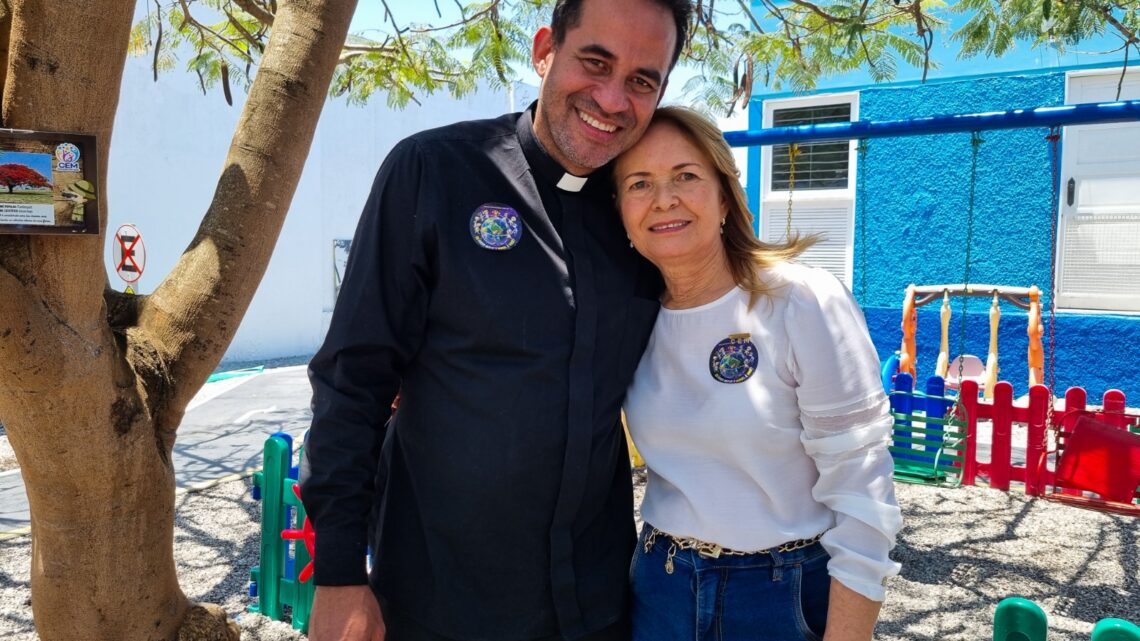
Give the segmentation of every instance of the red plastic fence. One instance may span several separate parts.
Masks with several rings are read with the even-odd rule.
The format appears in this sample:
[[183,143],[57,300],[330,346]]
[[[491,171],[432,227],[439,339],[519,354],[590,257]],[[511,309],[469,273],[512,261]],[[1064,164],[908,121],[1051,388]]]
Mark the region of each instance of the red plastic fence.
[[[993,400],[979,400],[977,382],[966,380],[961,383],[960,396],[967,420],[967,438],[962,483],[973,486],[982,476],[991,488],[1009,491],[1012,481],[1023,484],[1027,495],[1044,497],[1095,509],[1140,516],[1140,491],[1135,492],[1129,503],[1106,501],[1088,492],[1059,485],[1054,472],[1057,460],[1063,452],[1066,441],[1072,434],[1076,418],[1085,413],[1123,430],[1140,425],[1140,415],[1128,412],[1125,395],[1120,390],[1110,390],[1104,394],[1101,409],[1088,410],[1087,392],[1081,388],[1070,388],[1065,395],[1064,410],[1058,409],[1053,415],[1057,423],[1055,444],[1050,450],[1048,434],[1052,398],[1048,388],[1041,384],[1031,387],[1027,405],[1014,404],[1012,384],[1000,381],[994,388]],[[978,421],[992,421],[991,457],[989,462],[978,462],[977,457]],[[1014,425],[1025,425],[1026,431],[1025,452],[1026,463],[1014,465],[1012,461]]]

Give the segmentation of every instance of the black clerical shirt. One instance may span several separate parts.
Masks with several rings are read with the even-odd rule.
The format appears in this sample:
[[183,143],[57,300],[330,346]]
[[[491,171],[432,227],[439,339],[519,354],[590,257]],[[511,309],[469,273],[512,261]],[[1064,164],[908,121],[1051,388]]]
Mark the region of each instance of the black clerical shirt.
[[[627,454],[619,420],[620,405],[656,318],[660,282],[654,270],[630,247],[615,209],[607,170],[582,181],[568,175],[537,143],[530,111],[492,120],[465,122],[415,135],[399,143],[381,166],[361,218],[327,338],[310,365],[314,417],[307,448],[313,472],[303,485],[304,501],[317,531],[315,577],[318,586],[365,583],[365,542],[373,543],[372,587],[385,599],[429,629],[456,639],[527,639],[561,633],[571,639],[616,622],[625,610],[628,568],[635,535]],[[389,421],[389,405],[399,389],[402,400]]]

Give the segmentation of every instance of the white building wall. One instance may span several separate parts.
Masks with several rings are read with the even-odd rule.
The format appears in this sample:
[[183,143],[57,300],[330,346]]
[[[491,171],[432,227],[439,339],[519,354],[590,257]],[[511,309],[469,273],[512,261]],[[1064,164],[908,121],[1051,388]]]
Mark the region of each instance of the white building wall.
[[[520,86],[513,96],[484,89],[460,101],[444,95],[425,98],[401,111],[387,109],[384,95],[377,95],[366,107],[352,107],[333,99],[326,102],[306,166],[269,267],[224,360],[244,361],[313,354],[323,338],[333,303],[332,243],[334,238],[351,238],[376,170],[394,144],[410,133],[460,120],[497,116],[511,109],[523,109],[537,95],[534,87]],[[121,290],[125,284],[115,275],[111,257],[114,230],[126,222],[138,226],[146,249],[145,272],[135,289],[141,293],[152,292],[186,249],[209,205],[245,96],[235,91],[235,106],[227,106],[219,89],[203,96],[193,73],[174,71],[154,82],[148,57],[127,59],[108,171],[108,228],[106,252],[109,278]]]

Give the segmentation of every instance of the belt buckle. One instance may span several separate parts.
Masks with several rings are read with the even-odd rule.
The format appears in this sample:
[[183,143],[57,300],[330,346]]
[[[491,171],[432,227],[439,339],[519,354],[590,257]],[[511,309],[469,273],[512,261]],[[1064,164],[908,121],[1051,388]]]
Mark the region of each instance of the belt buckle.
[[713,559],[719,558],[723,549],[719,544],[707,542],[701,542],[697,547],[698,554],[703,557]]

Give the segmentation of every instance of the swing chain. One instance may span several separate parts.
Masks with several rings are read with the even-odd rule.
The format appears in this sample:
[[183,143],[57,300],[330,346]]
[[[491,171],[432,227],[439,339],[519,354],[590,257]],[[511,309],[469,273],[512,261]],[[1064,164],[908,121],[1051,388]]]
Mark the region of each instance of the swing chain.
[[959,391],[952,410],[951,418],[956,420],[959,416],[961,409],[961,386],[964,369],[964,358],[967,327],[967,321],[968,299],[974,220],[976,201],[977,166],[980,147],[985,141],[978,132],[974,131],[971,135],[971,162],[969,178],[969,194],[967,216],[965,263],[963,282],[963,288],[967,295],[963,296],[961,314],[958,355],[958,377]]
[[1061,125],[1054,125],[1045,137],[1051,144],[1051,163],[1052,167],[1050,213],[1050,247],[1049,318],[1049,360],[1048,385],[1051,395],[1056,396],[1055,369],[1055,330],[1056,310],[1055,297],[1056,279],[1058,210],[1053,208],[1059,208],[1059,143],[1061,136]]
[[868,139],[861,139],[858,143],[859,160],[857,169],[858,173],[858,192],[860,227],[860,301],[861,305],[867,305],[867,260],[866,227],[867,222],[866,209],[866,160],[869,144]]
[[790,242],[792,234],[793,202],[793,196],[795,184],[796,160],[800,152],[799,143],[792,142],[788,144],[789,170],[788,195],[785,238],[785,242]]
[[1061,125],[1053,125],[1044,139],[1050,143],[1051,176],[1050,225],[1050,272],[1048,293],[1049,297],[1049,342],[1048,385],[1050,400],[1048,411],[1046,415],[1046,429],[1043,438],[1047,441],[1042,445],[1047,451],[1049,435],[1058,432],[1053,436],[1059,442],[1060,437],[1056,414],[1055,347],[1055,332],[1056,314],[1055,293],[1057,253],[1057,230],[1059,211],[1059,144],[1061,137]]

